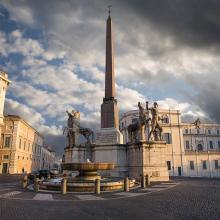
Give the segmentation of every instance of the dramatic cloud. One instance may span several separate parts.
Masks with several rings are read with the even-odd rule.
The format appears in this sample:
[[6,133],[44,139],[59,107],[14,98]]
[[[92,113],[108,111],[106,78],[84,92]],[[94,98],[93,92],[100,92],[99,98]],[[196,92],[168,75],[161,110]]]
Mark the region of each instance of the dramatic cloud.
[[113,5],[112,13],[115,41],[115,69],[117,84],[117,98],[121,112],[136,108],[137,102],[147,100],[158,101],[161,108],[180,109],[184,118],[192,120],[197,117],[220,122],[219,92],[220,50],[219,38],[220,34],[220,3],[214,0],[184,0],[161,0],[113,1],[89,0],[76,1],[58,0],[28,0],[18,1],[2,0],[0,4],[4,10],[0,10],[1,21],[0,40],[0,54],[1,58],[0,65],[8,71],[13,84],[9,87],[6,111],[19,114],[38,129],[44,132],[48,141],[55,145],[60,153],[63,149],[64,141],[61,129],[65,125],[67,117],[64,113],[66,109],[80,109],[82,125],[97,129],[100,125],[100,106],[104,93],[105,45],[105,21],[107,14],[106,6],[109,4]]

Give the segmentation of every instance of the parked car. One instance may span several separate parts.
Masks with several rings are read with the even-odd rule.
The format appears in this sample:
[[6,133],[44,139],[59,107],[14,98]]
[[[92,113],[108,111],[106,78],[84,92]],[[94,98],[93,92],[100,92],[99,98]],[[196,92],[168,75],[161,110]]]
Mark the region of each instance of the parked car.
[[28,174],[28,178],[29,180],[33,181],[35,176],[38,178],[39,178],[39,171],[34,171]]
[[51,174],[49,170],[43,169],[45,170],[39,170],[39,174],[38,178],[42,179],[41,178],[43,177],[45,179],[50,178]]

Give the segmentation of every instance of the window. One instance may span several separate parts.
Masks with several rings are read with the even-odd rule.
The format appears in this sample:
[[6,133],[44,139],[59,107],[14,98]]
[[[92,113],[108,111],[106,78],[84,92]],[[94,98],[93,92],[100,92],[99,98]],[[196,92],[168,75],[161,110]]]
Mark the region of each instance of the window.
[[189,141],[187,139],[185,142],[185,148],[188,149],[190,148],[189,143]]
[[218,169],[219,168],[218,161],[219,160],[216,160],[214,161],[215,165],[215,169]]
[[208,130],[208,134],[211,135],[211,130]]
[[220,141],[218,141],[218,148],[220,151]]
[[9,159],[9,155],[3,155],[3,160],[8,160]]
[[171,161],[167,161],[167,166],[168,170],[171,170]]
[[203,151],[203,145],[202,144],[198,144],[197,147],[198,151]]
[[21,146],[22,142],[21,144],[22,140],[20,138],[19,143],[19,149],[21,149]]
[[20,159],[20,156],[18,156],[18,159]]
[[198,128],[197,130],[197,134],[200,134],[200,130]]
[[172,144],[172,138],[171,133],[164,133],[164,140],[165,140],[167,144]]
[[26,141],[24,141],[24,151],[26,147]]
[[207,168],[207,164],[206,161],[202,161],[202,165],[204,170],[208,169]]
[[122,129],[124,127],[124,123],[122,121],[121,126]]
[[30,142],[28,145],[28,153],[30,150]]
[[213,149],[213,141],[209,141],[209,145],[210,149]]
[[220,134],[219,130],[216,131],[217,135],[219,135]]
[[185,134],[188,134],[188,129],[185,129]]
[[11,142],[11,137],[7,137],[6,135],[4,142],[4,147],[6,148],[10,148]]
[[190,161],[190,169],[193,170],[194,170],[194,161]]

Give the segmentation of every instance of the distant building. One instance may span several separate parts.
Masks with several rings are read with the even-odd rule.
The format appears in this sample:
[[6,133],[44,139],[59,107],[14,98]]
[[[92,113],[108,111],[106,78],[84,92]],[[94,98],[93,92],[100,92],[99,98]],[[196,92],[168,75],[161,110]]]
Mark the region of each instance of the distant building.
[[42,146],[44,140],[42,135],[38,133],[38,131],[32,127],[25,121],[20,117],[16,115],[3,115],[4,105],[6,92],[7,88],[10,83],[8,76],[6,72],[0,70],[0,174],[7,174],[5,173],[13,174],[18,173],[29,172],[40,169],[48,169],[52,168],[55,162],[55,152],[50,149]]
[[183,137],[185,153],[186,166],[184,168],[187,176],[204,177],[220,177],[220,124],[200,124],[197,128],[194,124],[184,123],[182,124],[183,132]]
[[[159,109],[159,113],[163,120],[161,124],[163,128],[163,138],[167,144],[166,155],[167,167],[169,171],[170,176],[182,176],[205,177],[220,177],[220,125],[216,124],[204,124],[200,123],[198,128],[194,123],[181,123],[181,115],[180,111],[176,110],[165,110]],[[123,114],[120,120],[120,130],[123,135],[123,140],[124,144],[129,142],[127,127],[138,119],[139,115],[139,110],[132,110],[134,111],[129,111]],[[146,135],[150,132],[146,129]]]
[[10,83],[9,79],[8,78],[8,74],[5,72],[1,70],[0,71],[0,136],[1,134],[2,127],[4,123],[3,120],[4,116],[3,114],[5,99],[6,91]]
[[38,133],[35,129],[28,124],[28,123],[18,116],[14,115],[6,115],[4,118],[4,123],[1,136],[0,159],[0,173],[7,173],[12,174],[16,173],[29,172],[36,170],[40,168],[41,153],[41,149],[43,145],[43,136]]
[[41,153],[41,159],[40,168],[43,169],[47,169],[49,170],[54,167],[55,163],[55,152],[48,147],[44,146],[43,148],[42,146]]

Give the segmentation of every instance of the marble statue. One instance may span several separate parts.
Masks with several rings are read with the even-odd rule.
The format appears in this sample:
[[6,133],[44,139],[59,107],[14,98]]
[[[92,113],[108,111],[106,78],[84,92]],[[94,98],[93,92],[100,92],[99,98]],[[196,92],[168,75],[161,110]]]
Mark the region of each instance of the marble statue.
[[79,131],[79,123],[80,113],[77,111],[72,110],[71,112],[67,111],[65,112],[68,114],[67,127],[65,127],[64,132],[65,133],[66,133],[68,141],[68,148],[69,148],[73,147],[76,143],[76,136]]
[[196,129],[199,129],[200,127],[201,122],[199,118],[197,118],[195,122],[192,123],[195,125]]
[[150,117],[151,125],[150,132],[148,138],[148,140],[156,140],[154,141],[160,140],[161,142],[162,138],[162,134],[163,130],[159,122],[159,121],[163,119],[161,118],[160,117],[158,111],[158,104],[155,102],[154,101],[153,107],[149,108],[148,106],[148,102],[146,102],[146,110],[149,111],[150,109],[151,115],[151,119]]
[[[93,140],[94,139],[94,135],[93,131],[89,128],[85,128],[80,126],[80,115],[79,111],[76,111],[72,110],[71,112],[67,111],[65,112],[68,114],[67,127],[64,128],[64,134],[65,132],[68,140],[68,148],[70,148],[76,145],[78,135],[81,134],[86,140],[86,144],[90,144]],[[90,138],[91,136],[91,140]]]

